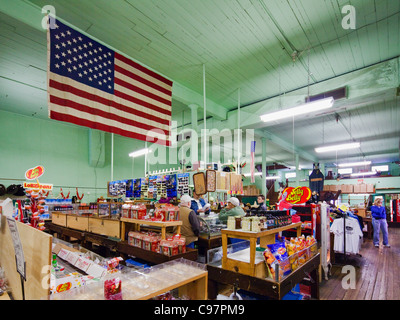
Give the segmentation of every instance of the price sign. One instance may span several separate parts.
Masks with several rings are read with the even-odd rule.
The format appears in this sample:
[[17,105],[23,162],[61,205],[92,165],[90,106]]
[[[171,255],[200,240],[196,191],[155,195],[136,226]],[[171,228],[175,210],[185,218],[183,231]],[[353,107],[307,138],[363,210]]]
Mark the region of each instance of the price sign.
[[19,234],[17,226],[17,222],[15,219],[7,217],[7,220],[8,224],[11,234],[14,247],[16,262],[17,271],[26,282],[26,265],[21,241],[20,240]]

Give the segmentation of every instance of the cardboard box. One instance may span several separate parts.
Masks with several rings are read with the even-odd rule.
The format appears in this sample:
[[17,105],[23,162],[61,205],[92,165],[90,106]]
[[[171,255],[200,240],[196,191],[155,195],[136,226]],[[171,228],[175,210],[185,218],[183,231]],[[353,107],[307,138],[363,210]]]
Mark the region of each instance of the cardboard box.
[[353,193],[353,185],[347,184],[343,184],[342,183],[341,188],[342,193],[347,193],[345,194],[352,193]]
[[360,184],[356,184],[355,186],[354,184],[354,191],[352,192],[357,193],[361,193],[361,185]]
[[375,191],[375,189],[374,184],[367,184],[366,187],[366,192],[369,193],[374,193]]
[[360,192],[362,193],[366,193],[367,191],[367,185],[363,183],[364,184],[360,184]]

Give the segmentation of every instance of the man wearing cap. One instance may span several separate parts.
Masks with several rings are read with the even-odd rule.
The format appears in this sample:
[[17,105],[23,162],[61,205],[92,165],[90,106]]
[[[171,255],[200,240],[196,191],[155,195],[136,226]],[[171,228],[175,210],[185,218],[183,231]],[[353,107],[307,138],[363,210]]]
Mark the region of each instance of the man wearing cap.
[[226,224],[229,216],[245,216],[245,212],[243,210],[240,206],[240,200],[235,197],[230,197],[232,198],[228,199],[226,208],[222,209],[219,214],[219,219],[221,223]]
[[186,247],[194,248],[194,242],[198,240],[198,236],[200,232],[200,226],[199,221],[195,212],[190,208],[192,199],[189,195],[183,195],[180,199],[180,204],[179,215],[182,222],[181,230],[181,234],[186,240]]

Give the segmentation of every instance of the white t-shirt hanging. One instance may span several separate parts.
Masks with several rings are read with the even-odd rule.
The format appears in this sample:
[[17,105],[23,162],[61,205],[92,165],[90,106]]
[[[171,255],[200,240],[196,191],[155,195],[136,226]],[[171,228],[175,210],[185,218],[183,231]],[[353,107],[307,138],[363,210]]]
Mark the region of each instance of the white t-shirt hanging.
[[[361,241],[360,240],[363,236],[360,226],[357,220],[353,218],[348,217],[346,220],[346,253],[350,253],[357,254],[359,253]],[[343,218],[335,219],[331,226],[331,232],[335,233],[334,246],[334,251],[343,253],[344,243],[344,236],[343,229],[344,225]]]

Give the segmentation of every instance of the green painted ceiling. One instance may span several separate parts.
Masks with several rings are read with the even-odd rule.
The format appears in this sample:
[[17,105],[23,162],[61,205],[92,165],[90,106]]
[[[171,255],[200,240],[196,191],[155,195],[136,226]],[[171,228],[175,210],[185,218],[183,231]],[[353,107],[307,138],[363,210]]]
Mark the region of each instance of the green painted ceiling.
[[[260,135],[268,137],[267,160],[294,165],[294,151],[299,153],[302,167],[310,167],[313,158],[327,163],[341,160],[355,160],[365,157],[377,162],[399,160],[400,102],[396,89],[400,84],[399,60],[400,52],[400,1],[394,0],[192,0],[67,0],[0,0],[0,109],[40,117],[47,117],[46,94],[46,35],[40,26],[42,17],[41,8],[45,5],[53,5],[57,16],[104,43],[164,75],[174,81],[173,116],[180,126],[184,110],[184,123],[190,125],[189,103],[203,104],[203,63],[206,71],[207,126],[236,128],[237,124],[238,89],[240,89],[241,127],[261,129]],[[338,88],[344,85],[348,86],[348,98],[336,101],[333,109],[326,113],[287,121],[268,126],[259,121],[259,115],[271,110],[288,108],[303,102],[308,93],[316,94]],[[350,140],[361,141],[361,149],[337,154],[317,155],[313,148],[322,144],[344,143]],[[340,12],[345,4],[355,7],[356,29],[343,29],[342,20],[347,14]],[[203,109],[198,109],[198,120],[203,119]],[[260,147],[257,156],[261,155]]]

